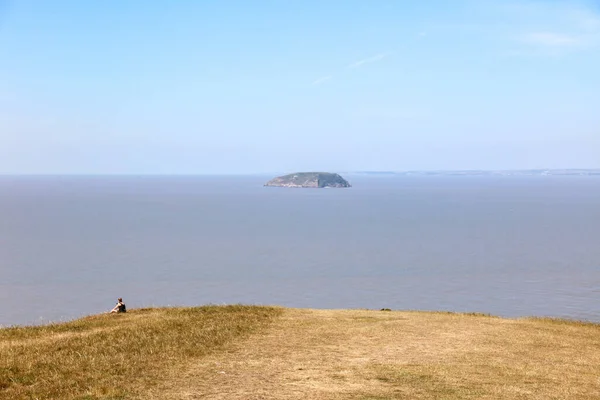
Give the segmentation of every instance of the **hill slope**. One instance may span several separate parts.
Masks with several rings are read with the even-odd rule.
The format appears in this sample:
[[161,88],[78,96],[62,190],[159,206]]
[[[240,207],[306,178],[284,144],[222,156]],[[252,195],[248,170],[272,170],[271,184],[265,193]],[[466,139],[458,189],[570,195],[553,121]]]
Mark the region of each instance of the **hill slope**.
[[544,319],[505,319],[479,315],[421,312],[285,309],[265,307],[224,306],[175,309],[134,310],[126,315],[101,315],[59,325],[31,328],[0,329],[0,398],[5,399],[268,399],[457,399],[474,398],[499,399],[598,399],[600,395],[600,325]]

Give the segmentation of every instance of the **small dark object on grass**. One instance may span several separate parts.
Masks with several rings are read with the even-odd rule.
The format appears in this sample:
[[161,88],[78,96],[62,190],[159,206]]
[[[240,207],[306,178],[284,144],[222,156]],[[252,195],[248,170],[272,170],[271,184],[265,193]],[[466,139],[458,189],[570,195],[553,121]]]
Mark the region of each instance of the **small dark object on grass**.
[[393,311],[391,309],[387,308],[384,308],[380,309],[380,311]]

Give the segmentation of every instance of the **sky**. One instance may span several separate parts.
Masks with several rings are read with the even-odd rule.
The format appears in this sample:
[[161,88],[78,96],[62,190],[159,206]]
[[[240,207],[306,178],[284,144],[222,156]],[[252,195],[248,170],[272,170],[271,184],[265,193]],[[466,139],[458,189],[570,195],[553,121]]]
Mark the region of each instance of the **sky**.
[[308,0],[182,0],[169,2],[156,0],[53,0],[0,0],[0,174],[244,174],[303,171],[374,171],[563,168],[600,168],[600,0],[432,0],[428,1]]

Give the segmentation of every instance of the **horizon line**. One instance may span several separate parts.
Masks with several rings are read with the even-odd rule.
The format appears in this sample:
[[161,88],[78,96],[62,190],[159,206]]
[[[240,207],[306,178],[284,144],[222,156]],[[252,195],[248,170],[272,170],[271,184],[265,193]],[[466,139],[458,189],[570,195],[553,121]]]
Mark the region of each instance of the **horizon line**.
[[[186,172],[174,173],[147,172],[137,173],[133,172],[113,173],[89,173],[67,172],[45,173],[4,173],[0,172],[0,177],[42,177],[46,176],[83,177],[129,176],[166,176],[245,176],[268,175],[285,173],[285,171],[273,171],[269,172],[198,172],[190,173]],[[385,174],[420,173],[469,172],[513,172],[536,171],[544,172],[561,171],[600,171],[600,167],[591,168],[579,167],[569,167],[565,168],[518,168],[496,169],[482,169],[478,168],[464,169],[413,169],[391,170],[353,170],[339,171],[339,173],[352,174],[378,173]],[[294,170],[292,172],[305,172],[305,170]],[[307,172],[316,172],[311,170]]]

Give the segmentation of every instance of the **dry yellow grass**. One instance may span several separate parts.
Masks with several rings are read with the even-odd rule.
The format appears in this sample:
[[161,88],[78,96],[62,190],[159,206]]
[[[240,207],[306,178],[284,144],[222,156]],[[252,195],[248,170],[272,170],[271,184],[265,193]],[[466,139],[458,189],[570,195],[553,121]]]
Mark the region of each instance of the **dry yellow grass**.
[[[242,307],[213,307],[194,309],[147,310],[116,318],[101,316],[52,327],[36,328],[22,331],[0,330],[0,398],[137,399],[475,399],[600,399],[600,325],[545,319],[506,319],[477,315],[419,312],[392,312],[357,310],[312,310]],[[149,336],[145,349],[156,348],[152,353],[139,352],[120,359],[118,348],[108,357],[117,357],[116,368],[96,372],[97,366],[107,364],[93,359],[102,353],[97,345],[115,340],[125,328],[130,335],[147,330],[148,315],[155,315],[159,321],[171,321]],[[198,326],[194,341],[184,327]],[[81,379],[58,385],[67,376]],[[82,352],[82,342],[94,347]],[[39,354],[43,350],[54,351],[53,355]],[[158,345],[171,335],[167,345]],[[77,347],[81,355],[72,354]],[[133,365],[127,372],[121,369]]]
[[135,398],[159,384],[170,370],[219,350],[232,341],[266,326],[282,310],[277,308],[240,306],[206,307],[134,310],[125,314],[107,314],[90,317],[67,323],[36,327],[0,329],[0,399],[108,399],[113,400]]
[[178,372],[178,377],[169,380],[148,398],[162,399],[454,399],[600,399],[600,325],[549,320],[514,320],[475,315],[445,313],[336,310],[305,310],[287,309],[266,332],[238,343],[225,354],[214,354]]

